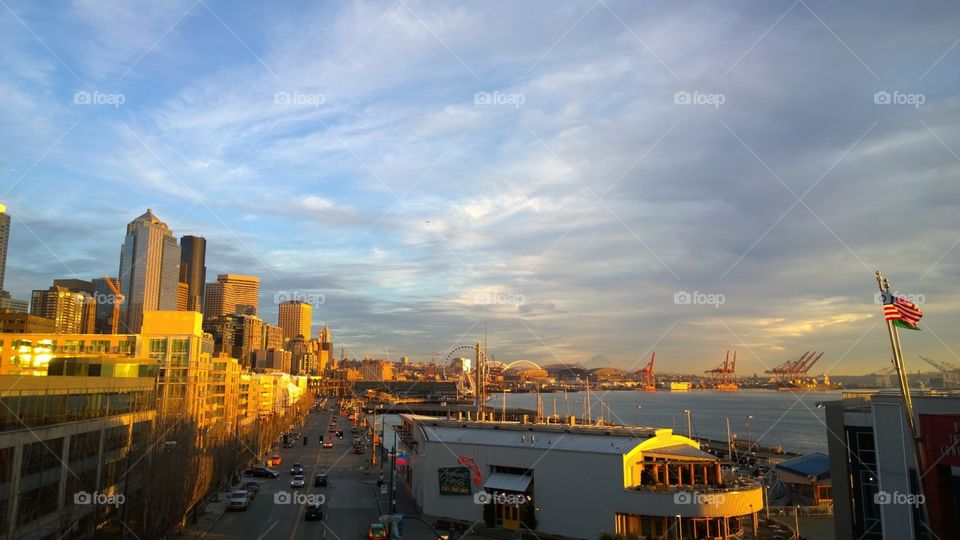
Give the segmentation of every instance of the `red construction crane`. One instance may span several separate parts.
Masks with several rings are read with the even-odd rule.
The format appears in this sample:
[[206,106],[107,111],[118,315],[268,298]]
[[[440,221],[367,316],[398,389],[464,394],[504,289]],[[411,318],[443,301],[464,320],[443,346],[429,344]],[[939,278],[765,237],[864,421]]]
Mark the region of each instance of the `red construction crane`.
[[735,371],[736,365],[736,351],[735,351],[731,362],[729,349],[726,353],[725,362],[718,367],[704,372],[712,375],[713,380],[712,384],[714,389],[719,390],[737,390],[738,388]]
[[106,283],[111,290],[114,296],[111,329],[112,334],[118,334],[119,316],[120,306],[123,302],[124,298],[120,291],[120,286],[119,279],[115,284],[109,277],[104,276]]
[[647,366],[637,371],[639,383],[640,383],[638,388],[647,391],[656,391],[656,383],[653,371],[655,355],[652,351],[650,360]]

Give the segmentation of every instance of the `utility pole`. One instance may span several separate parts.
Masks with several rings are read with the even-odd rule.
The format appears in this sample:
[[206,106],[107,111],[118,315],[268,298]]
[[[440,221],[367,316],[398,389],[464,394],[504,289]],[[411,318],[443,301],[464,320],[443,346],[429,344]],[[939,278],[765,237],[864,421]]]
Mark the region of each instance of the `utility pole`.
[[390,495],[390,511],[393,515],[396,511],[395,479],[395,474],[397,442],[397,436],[396,429],[394,429],[394,436],[393,451],[391,456],[390,479],[390,485],[389,489]]

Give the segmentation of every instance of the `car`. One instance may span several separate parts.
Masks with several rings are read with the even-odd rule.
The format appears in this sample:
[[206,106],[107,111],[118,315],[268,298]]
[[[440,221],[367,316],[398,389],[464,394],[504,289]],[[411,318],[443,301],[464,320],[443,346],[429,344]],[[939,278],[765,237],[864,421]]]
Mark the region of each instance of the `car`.
[[355,446],[354,447],[354,453],[357,454],[363,454],[364,452],[364,450],[362,446],[357,445]]
[[294,463],[291,467],[290,471],[291,475],[303,475],[304,471],[303,467],[301,463]]
[[259,477],[272,478],[276,478],[280,475],[275,471],[266,467],[256,467],[247,470],[246,473],[248,476]]
[[332,441],[324,441],[322,446],[324,447],[322,448],[333,448],[333,444]]
[[290,488],[300,488],[305,487],[305,480],[303,475],[294,476],[290,483]]
[[312,504],[307,507],[305,518],[306,521],[319,520],[323,520],[323,515],[322,506],[319,504]]
[[246,481],[243,486],[253,496],[258,492],[259,488],[259,483],[255,481]]
[[287,449],[292,448],[294,446],[292,442],[288,441],[283,443],[283,448]]
[[251,498],[251,494],[245,490],[239,490],[229,493],[227,497],[229,502],[228,508],[232,510],[247,510],[249,506]]
[[368,529],[367,536],[368,540],[387,540],[387,533],[385,525],[382,523],[372,523]]
[[320,473],[315,476],[314,487],[328,487],[328,482],[327,475],[324,473]]
[[271,465],[274,466],[278,466],[282,463],[282,459],[280,455],[278,454],[274,454],[271,459]]

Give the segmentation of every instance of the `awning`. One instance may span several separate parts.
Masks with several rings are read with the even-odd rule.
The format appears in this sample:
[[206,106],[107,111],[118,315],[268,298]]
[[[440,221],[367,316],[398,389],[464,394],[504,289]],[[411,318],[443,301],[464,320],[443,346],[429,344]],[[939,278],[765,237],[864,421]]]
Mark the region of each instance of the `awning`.
[[484,488],[497,491],[504,491],[520,493],[526,492],[532,479],[531,476],[502,473],[491,473],[483,485]]

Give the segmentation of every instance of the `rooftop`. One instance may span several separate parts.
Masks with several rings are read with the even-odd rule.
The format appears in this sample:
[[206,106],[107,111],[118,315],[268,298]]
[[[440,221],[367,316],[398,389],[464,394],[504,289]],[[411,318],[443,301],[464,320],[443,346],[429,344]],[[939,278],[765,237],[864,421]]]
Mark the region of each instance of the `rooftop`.
[[830,477],[830,464],[828,455],[820,452],[812,453],[779,463],[774,467],[803,477],[825,479]]

